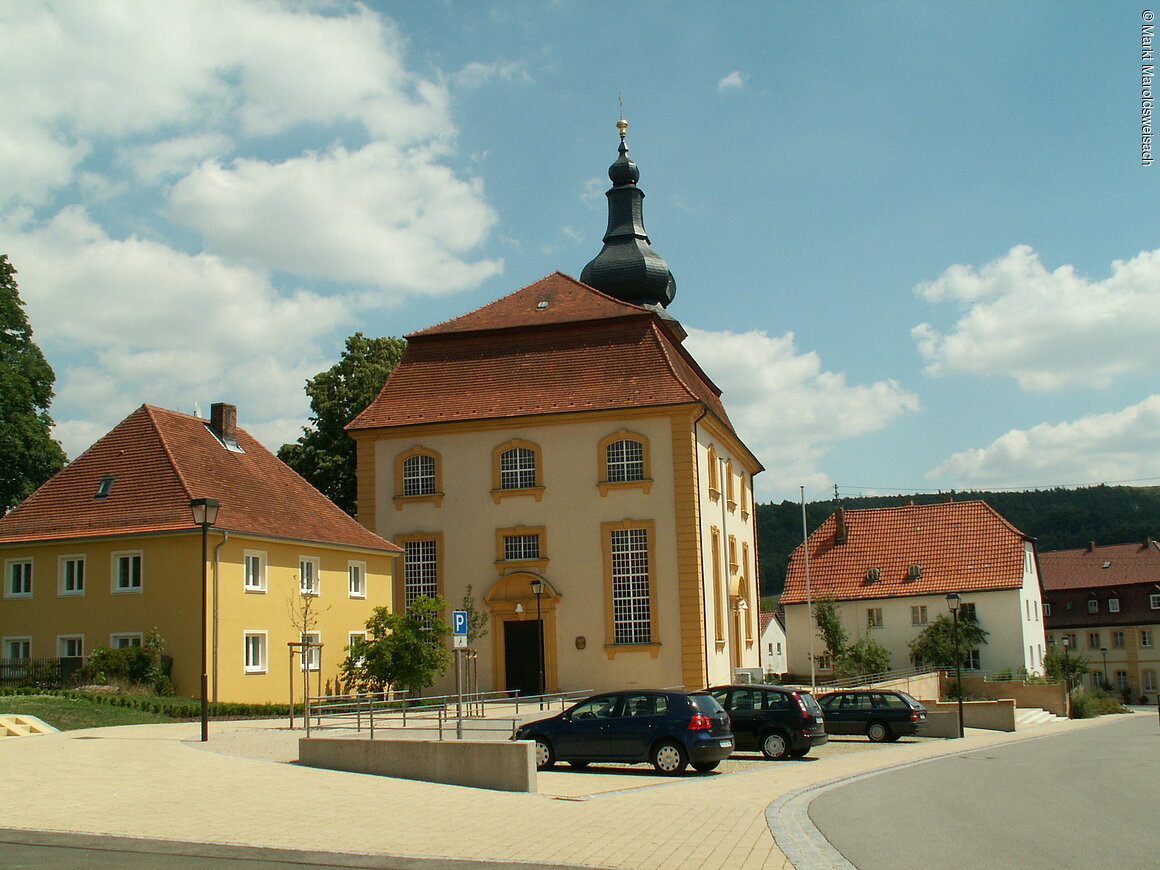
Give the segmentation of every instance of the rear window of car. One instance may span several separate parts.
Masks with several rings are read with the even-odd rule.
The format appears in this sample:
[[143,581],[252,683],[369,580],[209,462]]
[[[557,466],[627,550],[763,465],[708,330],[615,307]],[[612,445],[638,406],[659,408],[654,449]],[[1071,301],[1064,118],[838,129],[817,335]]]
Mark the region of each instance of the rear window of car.
[[903,692],[899,692],[898,695],[909,705],[913,707],[922,707],[921,703],[907,693]]
[[809,692],[799,691],[798,696],[801,700],[809,713],[814,716],[820,716],[823,712],[819,704]]
[[887,694],[882,696],[881,696],[886,707],[894,709],[908,709],[909,706],[902,696],[891,694]]
[[713,696],[707,693],[689,694],[690,700],[698,712],[708,715],[723,712],[723,708]]

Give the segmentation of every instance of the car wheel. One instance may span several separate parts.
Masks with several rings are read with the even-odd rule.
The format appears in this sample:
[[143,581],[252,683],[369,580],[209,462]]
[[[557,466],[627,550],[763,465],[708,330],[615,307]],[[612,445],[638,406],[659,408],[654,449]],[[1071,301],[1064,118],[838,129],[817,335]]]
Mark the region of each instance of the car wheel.
[[776,731],[772,731],[764,735],[761,740],[760,747],[762,753],[767,759],[776,760],[781,760],[789,756],[790,744],[783,733]]
[[694,769],[700,772],[709,772],[714,770],[719,766],[720,762],[718,761],[714,761],[710,762],[694,762],[692,765]]
[[553,748],[551,744],[547,739],[540,737],[534,738],[535,748],[535,760],[537,770],[543,770],[551,768],[555,762],[555,756]]
[[584,760],[573,760],[569,761],[569,765],[574,768],[581,769],[587,768],[591,762]]
[[672,741],[664,741],[653,748],[651,761],[656,771],[668,775],[677,775],[683,772],[689,763],[686,751],[679,743]]
[[888,741],[891,737],[892,733],[887,725],[881,722],[871,722],[867,728],[867,735],[869,739],[874,742],[881,742]]
[[809,752],[809,748],[794,749],[788,754],[792,758],[801,758],[806,756]]

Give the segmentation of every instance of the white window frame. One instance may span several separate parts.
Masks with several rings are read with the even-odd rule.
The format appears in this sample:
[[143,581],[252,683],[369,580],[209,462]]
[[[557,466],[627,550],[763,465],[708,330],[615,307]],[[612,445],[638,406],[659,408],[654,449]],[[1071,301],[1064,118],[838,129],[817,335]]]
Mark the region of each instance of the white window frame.
[[[2,640],[2,649],[0,649],[1,657],[7,659],[31,659],[31,644],[32,640],[31,636],[5,636]],[[15,644],[23,645],[25,654],[17,655],[13,655]]]
[[883,617],[882,608],[878,607],[867,608],[867,628],[882,628],[884,622]]
[[610,541],[613,644],[627,645],[652,643],[652,594],[653,580],[651,563],[650,529],[646,528],[611,529]]
[[1114,649],[1122,649],[1126,648],[1126,641],[1125,632],[1121,631],[1111,631],[1111,647]]
[[[321,669],[321,648],[317,647],[308,648],[303,647],[301,652],[300,663],[301,669],[316,672]],[[316,630],[301,633],[300,642],[305,643],[321,644],[321,632]]]
[[134,647],[142,647],[144,642],[144,636],[143,632],[118,632],[110,634],[110,648],[114,649],[118,649]]
[[[356,641],[365,641],[368,635],[367,630],[360,630],[356,631],[348,631],[348,639],[347,652],[349,653],[351,648]],[[361,665],[365,662],[365,659],[360,657],[355,663]]]
[[[81,596],[85,595],[85,564],[86,560],[84,554],[71,554],[58,557],[58,595],[62,597]],[[71,581],[73,588],[68,588]]]
[[928,614],[926,605],[911,605],[912,626],[924,626],[928,624]]
[[1153,647],[1152,632],[1149,628],[1145,630],[1140,630],[1140,646],[1144,648],[1149,648]]
[[[267,591],[267,555],[265,551],[252,550],[246,549],[243,554],[243,587],[245,592],[254,593],[263,593]],[[256,576],[251,566],[256,564]]]
[[1088,649],[1097,650],[1101,648],[1101,643],[1100,632],[1088,632]]
[[973,670],[981,670],[981,653],[979,649],[966,650],[966,668]]
[[[57,653],[59,658],[84,658],[84,645],[85,636],[82,634],[63,634],[56,637],[56,643]],[[79,645],[79,653],[74,655],[68,654],[68,645],[72,642],[77,642]]]
[[1092,598],[1087,600],[1087,612],[1090,614],[1099,613],[1099,604],[1098,599]]
[[1156,610],[1160,610],[1160,593],[1151,593],[1149,596],[1149,602],[1150,608]]
[[[30,557],[19,557],[5,560],[3,596],[6,599],[28,599],[33,597],[34,585],[34,559]],[[18,567],[27,567],[26,572],[21,572],[24,576],[21,581],[19,591],[16,587],[16,571]]]
[[[112,594],[133,594],[143,592],[143,553],[140,549],[133,551],[119,551],[111,554],[111,573],[110,578],[111,590]],[[130,566],[135,558],[137,562],[137,585],[132,584],[131,568],[129,577],[130,585],[121,585],[122,575],[121,565],[126,561]]]
[[299,556],[299,590],[301,594],[309,594],[317,596],[321,594],[320,569],[320,558],[315,556]]
[[540,536],[538,533],[503,535],[504,555],[504,561],[533,561],[541,558],[540,549]]
[[1157,688],[1157,677],[1155,669],[1146,669],[1142,671],[1142,691],[1149,692],[1154,692]]
[[1116,613],[1120,612],[1120,599],[1117,597],[1110,597],[1107,601],[1107,608],[1109,613]]
[[536,462],[537,458],[536,451],[527,446],[516,446],[503,451],[499,458],[500,490],[528,489],[536,486],[537,475]]
[[353,598],[366,598],[367,594],[367,562],[352,560],[348,562],[348,597]]
[[439,544],[436,538],[420,538],[404,542],[403,575],[404,609],[408,608],[420,597],[437,595],[439,590]]
[[436,493],[436,461],[434,456],[426,453],[418,453],[404,459],[402,463],[402,495],[406,497],[432,495]]
[[[243,645],[243,669],[246,674],[263,674],[268,672],[268,632],[264,630],[248,630],[244,632]],[[257,650],[257,661],[254,661],[251,652]]]
[[607,482],[630,482],[643,481],[645,477],[644,444],[636,438],[624,438],[605,445],[605,474]]
[[1051,606],[1050,602],[1043,602],[1042,608],[1042,612],[1044,617],[1049,617],[1051,614]]

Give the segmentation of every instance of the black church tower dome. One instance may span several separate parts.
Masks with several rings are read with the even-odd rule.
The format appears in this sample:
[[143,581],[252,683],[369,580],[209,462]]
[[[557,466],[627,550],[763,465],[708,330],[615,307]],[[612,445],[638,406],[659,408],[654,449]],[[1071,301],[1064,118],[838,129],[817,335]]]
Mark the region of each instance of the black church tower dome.
[[642,203],[645,195],[637,185],[640,175],[639,168],[628,156],[626,137],[627,122],[622,118],[617,124],[620,134],[619,156],[607,172],[613,185],[606,193],[608,200],[608,224],[601,252],[583,268],[580,278],[582,282],[622,301],[640,305],[666,307],[672,302],[676,292],[675,281],[665,260],[653,249],[644,227]]

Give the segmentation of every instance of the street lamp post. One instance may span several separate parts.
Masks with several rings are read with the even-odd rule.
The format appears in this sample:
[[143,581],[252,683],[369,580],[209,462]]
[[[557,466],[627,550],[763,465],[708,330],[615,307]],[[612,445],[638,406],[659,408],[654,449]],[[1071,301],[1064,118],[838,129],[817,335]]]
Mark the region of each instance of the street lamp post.
[[1101,652],[1103,659],[1103,679],[1102,688],[1107,689],[1109,685],[1107,667],[1107,648],[1101,648]]
[[545,680],[545,669],[544,658],[545,654],[543,625],[541,613],[541,598],[544,591],[544,581],[538,578],[531,581],[531,589],[536,598],[539,651],[539,690],[538,694],[542,697],[546,689]]
[[221,502],[211,498],[200,498],[189,501],[195,524],[201,526],[201,677],[200,685],[201,697],[201,741],[205,743],[208,739],[208,581],[207,546],[208,528],[215,525]]
[[952,616],[952,630],[955,660],[957,693],[958,721],[958,738],[964,737],[963,709],[963,689],[961,681],[961,657],[959,645],[958,626],[958,612],[960,608],[960,597],[957,593],[951,592],[946,595],[947,604]]
[[1069,653],[1068,652],[1070,645],[1070,637],[1065,633],[1062,638],[1062,642],[1064,653],[1064,661],[1063,670],[1065,689],[1065,693],[1067,696],[1068,717],[1071,718],[1071,679]]

